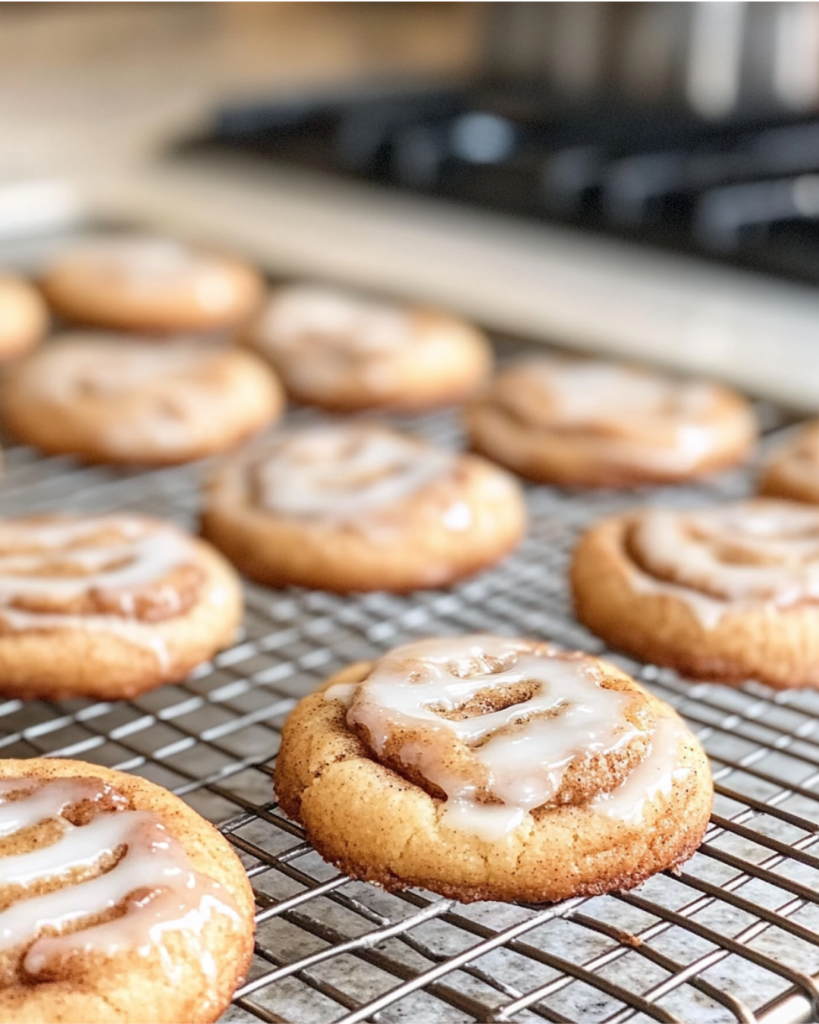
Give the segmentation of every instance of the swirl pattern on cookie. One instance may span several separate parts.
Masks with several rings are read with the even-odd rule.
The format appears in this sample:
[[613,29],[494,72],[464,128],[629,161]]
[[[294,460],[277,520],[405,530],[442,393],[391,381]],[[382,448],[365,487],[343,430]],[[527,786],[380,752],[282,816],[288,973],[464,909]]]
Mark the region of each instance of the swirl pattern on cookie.
[[759,498],[706,509],[680,510],[649,508],[599,521],[583,535],[574,553],[571,571],[572,588],[578,617],[609,644],[655,664],[668,665],[689,676],[738,684],[752,678],[780,688],[819,685],[819,510],[805,505],[772,498]]
[[404,591],[446,584],[494,563],[519,542],[525,529],[526,507],[518,483],[508,474],[477,456],[447,451],[375,424],[336,424],[286,431],[226,463],[210,479],[202,526],[203,534],[250,577],[273,586],[292,584],[342,592],[377,590]]
[[175,340],[156,346],[118,335],[87,335],[82,333],[66,336],[15,367],[3,384],[3,409],[5,424],[18,437],[48,452],[73,453],[98,461],[157,464],[173,464],[227,449],[273,420],[281,412],[282,392],[272,372],[252,353],[194,340]]
[[109,633],[152,650],[161,665],[167,660],[167,652],[153,625],[184,613],[198,600],[205,580],[190,540],[173,526],[133,516],[103,516],[94,518],[45,517],[41,519],[0,521],[0,635],[54,629],[88,630]]
[[628,483],[654,479],[674,479],[733,462],[745,454],[755,435],[753,416],[745,401],[723,387],[700,381],[683,381],[636,367],[599,361],[540,356],[521,361],[499,375],[485,398],[470,411],[470,429],[479,449],[518,469],[533,478],[570,483]]
[[706,829],[714,793],[705,753],[677,713],[613,665],[580,652],[563,652],[547,642],[477,635],[418,641],[394,649],[376,661],[351,664],[298,704],[285,724],[275,770],[275,791],[283,812],[301,823],[318,852],[346,874],[395,890],[415,886],[462,900],[520,900],[542,902],[633,887],[654,873],[682,862],[694,852]]
[[187,442],[190,421],[200,419],[219,392],[220,350],[197,343],[178,342],[157,348],[118,339],[79,338],[49,351],[47,372],[41,373],[32,384],[36,397],[56,406],[68,409],[85,400],[114,404],[140,396],[144,399],[118,422],[106,424],[107,442],[112,448],[134,446],[141,442],[171,449]]
[[288,433],[268,445],[252,468],[260,505],[269,511],[285,515],[366,523],[367,517],[407,500],[425,487],[453,473],[456,460],[455,455],[385,429],[368,425],[315,427]]
[[643,806],[689,772],[682,764],[679,740],[684,726],[675,718],[657,717],[638,690],[611,686],[595,658],[561,652],[547,644],[477,635],[453,639],[419,641],[396,649],[376,662],[368,676],[358,684],[340,683],[324,691],[326,700],[341,700],[348,706],[347,723],[382,761],[446,800],[442,821],[450,828],[466,831],[491,842],[516,829],[530,811],[564,805],[583,805],[598,813],[639,824]]
[[385,302],[339,289],[309,285],[295,285],[274,290],[257,322],[248,330],[246,340],[275,365],[287,388],[297,399],[340,411],[388,406],[411,408],[453,401],[473,391],[488,371],[490,359],[485,339],[477,329],[455,317],[433,310]]
[[653,509],[642,515],[631,530],[629,547],[635,558],[635,582],[660,593],[664,587],[687,602],[706,627],[719,621],[721,615],[732,608],[766,604],[780,608],[819,598],[819,512],[783,501],[757,500],[690,512]]
[[86,343],[74,342],[51,354],[47,374],[40,374],[35,382],[37,394],[50,403],[68,409],[85,399],[110,404],[145,396],[126,414],[105,424],[105,443],[113,451],[129,451],[142,444],[169,451],[189,446],[190,424],[209,415],[208,409],[219,390],[220,368],[219,350],[214,349],[209,360],[207,348],[198,343],[179,342],[160,348],[122,342],[107,343],[90,339]]
[[[168,931],[179,929],[188,933],[188,947],[214,912],[238,922],[237,906],[220,884],[193,870],[182,846],[154,812],[129,809],[128,801],[109,785],[93,777],[73,777],[42,782],[31,778],[0,779],[0,890],[4,899],[0,917],[0,952],[24,950],[22,968],[35,980],[57,960],[80,951],[110,956],[132,949],[143,954],[162,944]],[[205,949],[197,951],[205,976],[214,976],[216,968]]]

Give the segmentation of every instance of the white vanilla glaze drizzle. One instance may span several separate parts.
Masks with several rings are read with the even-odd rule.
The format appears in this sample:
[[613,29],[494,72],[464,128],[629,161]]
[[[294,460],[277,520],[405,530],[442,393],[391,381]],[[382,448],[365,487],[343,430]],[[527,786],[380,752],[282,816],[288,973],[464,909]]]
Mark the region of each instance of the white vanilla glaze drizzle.
[[611,417],[644,417],[685,415],[696,416],[710,405],[711,388],[704,383],[679,381],[646,371],[642,371],[620,364],[597,361],[564,360],[539,357],[532,360],[530,372],[540,380],[554,402],[555,415],[566,421],[594,422]]
[[[167,651],[155,628],[135,618],[135,590],[158,581],[177,567],[194,562],[196,555],[188,538],[173,526],[132,516],[104,516],[72,519],[64,517],[36,521],[0,520],[0,620],[12,631],[61,628],[108,632],[152,650],[163,668],[167,660]],[[115,606],[115,614],[76,614],[19,607],[20,600],[69,601],[90,593],[104,593]],[[96,535],[109,529],[116,537],[103,541]],[[164,593],[172,614],[175,594],[171,591]]]
[[[426,640],[400,647],[378,660],[368,678],[353,687],[344,682],[328,689],[324,698],[348,704],[347,724],[365,729],[375,755],[382,755],[401,733],[406,733],[399,755],[402,764],[412,767],[447,795],[442,821],[449,827],[471,832],[490,842],[515,829],[532,809],[550,804],[559,789],[566,767],[576,759],[613,752],[638,734],[624,714],[630,695],[600,687],[601,675],[593,660],[544,650],[533,652],[531,642],[476,635],[455,639]],[[532,682],[539,684],[529,699],[504,709],[456,721],[444,718],[431,708],[453,711],[484,691]],[[478,785],[462,772],[453,772],[446,748],[454,739],[469,747],[476,766],[486,773],[486,789],[500,803],[490,804],[476,800]]]
[[[145,956],[160,945],[164,931],[184,929],[205,973],[212,981],[216,966],[198,941],[203,926],[214,911],[240,923],[236,908],[223,886],[193,870],[184,849],[154,812],[121,809],[122,797],[111,809],[100,807],[99,800],[115,794],[97,778],[67,778],[41,782],[33,777],[0,780],[0,836],[8,837],[45,821],[58,827],[57,840],[28,852],[0,857],[0,890],[12,888],[15,896],[0,916],[0,950],[25,947],[23,969],[35,978],[56,958],[61,958],[76,952],[95,952],[110,956],[132,948]],[[87,824],[75,825],[63,816],[69,807],[85,801],[98,802]],[[106,922],[83,926],[83,922],[117,909],[123,912]],[[37,884],[50,886],[63,878],[66,884],[51,891],[36,893]],[[72,881],[71,873],[81,869],[87,874],[85,880]]]
[[[369,514],[397,505],[436,480],[442,479],[453,470],[457,456],[388,430],[369,426],[332,425],[290,432],[271,443],[253,465],[260,504],[268,510],[290,516],[315,517],[339,521],[359,522]],[[453,512],[452,530],[464,529],[467,525],[463,511]]]
[[680,742],[686,731],[681,721],[675,717],[660,717],[651,739],[651,750],[645,759],[635,768],[621,785],[609,793],[603,793],[591,800],[590,808],[596,812],[632,824],[639,824],[643,819],[645,806],[659,796],[668,797],[676,780],[684,780],[691,772],[691,768],[680,765]]
[[532,415],[534,424],[572,431],[591,431],[600,456],[613,462],[634,463],[658,470],[681,472],[696,465],[717,446],[743,437],[752,430],[750,414],[745,410],[718,415],[718,391],[705,382],[678,380],[624,365],[592,360],[571,360],[540,356],[521,363],[515,372],[523,373],[536,391],[528,396],[524,390],[509,395],[509,401],[525,416]]
[[146,444],[167,453],[189,450],[192,439],[202,424],[209,424],[225,401],[225,375],[227,371],[224,350],[206,341],[192,341],[182,338],[157,345],[115,336],[99,337],[73,334],[44,350],[35,369],[20,375],[17,382],[22,390],[47,404],[43,415],[48,416],[50,406],[74,410],[89,407],[93,416],[99,407],[109,414],[105,425],[100,427],[110,450],[132,456],[136,445]]
[[324,287],[301,285],[278,290],[271,299],[262,317],[260,335],[263,346],[281,354],[304,355],[305,341],[322,349],[361,355],[388,353],[412,343],[413,334],[409,315],[404,309],[387,305],[352,294]]
[[775,609],[789,606],[801,600],[819,598],[819,510],[772,499],[759,499],[691,512],[651,509],[642,514],[634,527],[630,543],[639,560],[630,575],[636,589],[672,593],[686,601],[706,628],[714,628],[728,610],[751,606]]

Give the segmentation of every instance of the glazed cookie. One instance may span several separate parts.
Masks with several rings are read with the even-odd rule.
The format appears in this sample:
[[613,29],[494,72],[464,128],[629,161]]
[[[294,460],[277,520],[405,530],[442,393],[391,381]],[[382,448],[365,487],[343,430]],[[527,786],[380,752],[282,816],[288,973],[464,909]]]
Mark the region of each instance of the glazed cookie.
[[735,393],[719,385],[697,381],[683,381],[648,370],[612,363],[544,355],[522,360],[498,375],[486,393],[467,408],[467,423],[473,448],[532,480],[568,486],[626,487],[645,483],[682,481],[731,466],[748,456],[756,437],[756,424],[749,404]]
[[299,585],[342,592],[376,590],[404,591],[445,585],[498,561],[521,541],[527,520],[521,490],[512,477],[478,457],[447,452],[373,424],[321,426],[287,432],[227,464],[209,481],[202,531],[247,576],[272,586]]
[[675,668],[688,675],[737,683],[752,677],[779,688],[819,685],[819,510],[785,501],[760,499],[693,511],[650,508],[605,520],[590,528],[575,551],[571,577],[578,617],[608,643],[641,659]]
[[474,392],[491,372],[491,352],[485,336],[473,326],[451,315],[425,308],[389,304],[352,293],[323,287],[303,285],[279,288],[272,293],[259,317],[247,333],[246,340],[273,364],[288,391],[296,400],[338,412],[383,408],[416,410],[457,402]]
[[259,274],[244,262],[191,247],[178,241],[144,236],[121,236],[87,242],[68,249],[46,268],[41,280],[41,287],[52,309],[62,318],[72,323],[109,329],[161,334],[216,331],[234,327],[254,313],[263,296],[263,283]]
[[764,468],[760,479],[759,490],[761,494],[819,505],[819,421],[814,420],[802,426],[795,435],[775,452]]
[[0,273],[0,361],[16,357],[36,345],[45,334],[48,324],[48,312],[44,302],[35,288],[21,278]]
[[69,759],[0,760],[0,1018],[6,1024],[48,1021],[60,1024],[165,1024],[216,1021],[244,977],[253,949],[253,896],[243,866],[224,837],[173,794],[145,780],[109,769]]
[[0,692],[9,697],[58,699],[75,695],[103,699],[127,698],[167,682],[177,681],[232,640],[242,614],[241,588],[234,572],[215,551],[170,524],[129,514],[92,517],[57,516],[0,520]]
[[51,454],[73,454],[92,462],[159,465],[180,463],[227,450],[272,422],[282,412],[282,392],[272,372],[252,353],[199,342],[179,341],[159,347],[148,346],[129,337],[69,335],[14,365],[5,376],[0,393],[4,426],[19,439]]
[[695,738],[674,711],[613,666],[581,653],[563,653],[550,644],[478,635],[416,642],[394,650],[375,662],[354,665],[299,703],[286,724],[275,772],[276,794],[285,813],[301,823],[319,852],[346,873],[392,890],[417,886],[462,900],[513,900],[543,902],[634,887],[652,874],[684,862],[699,845],[709,820],[713,790],[707,760]]

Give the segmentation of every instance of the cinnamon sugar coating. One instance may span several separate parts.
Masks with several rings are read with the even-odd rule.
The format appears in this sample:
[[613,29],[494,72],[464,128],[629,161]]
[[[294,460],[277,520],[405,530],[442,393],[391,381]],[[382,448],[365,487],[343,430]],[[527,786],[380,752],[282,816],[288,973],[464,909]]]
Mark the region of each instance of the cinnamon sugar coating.
[[[80,799],[63,811],[63,818],[33,815],[41,820],[0,840],[0,916],[6,929],[0,956],[0,1018],[9,1024],[49,1020],[63,1024],[174,1024],[215,1022],[246,973],[253,947],[253,897],[244,869],[229,844],[216,830],[174,795],[151,782],[103,767],[70,760],[38,759],[0,760],[0,790],[11,807],[25,807],[28,797],[43,798],[53,786],[70,794],[72,786]],[[138,829],[156,828],[161,846],[151,859],[169,858],[197,888],[176,891],[173,873],[164,882],[149,862],[135,865],[133,885],[116,883],[128,858],[142,856],[127,846],[106,854],[104,841],[91,838],[96,830],[127,829],[128,818],[136,821]],[[84,867],[44,873],[44,863],[58,864],[67,839],[91,855]],[[6,882],[21,860],[37,853],[40,877],[20,886]],[[106,910],[90,903],[84,889],[96,881],[111,892],[114,903]],[[62,926],[38,927],[30,921],[36,901],[42,919],[57,910],[65,915]],[[60,901],[42,902],[51,892]]]
[[59,699],[76,695],[105,699],[126,698],[180,678],[231,641],[242,615],[241,588],[233,570],[206,544],[163,522],[133,515],[93,517],[47,516],[0,521],[0,693],[11,697]]
[[[627,697],[623,713],[624,719],[634,730],[613,750],[600,753],[576,752],[562,769],[553,795],[541,807],[585,804],[597,794],[610,792],[622,784],[649,753],[656,716],[651,705],[628,677],[619,672],[604,672],[601,681],[601,689],[624,693]],[[443,790],[420,771],[415,764],[418,748],[432,743],[447,777],[470,789],[479,804],[496,805],[500,802],[491,789],[491,769],[476,756],[474,746],[457,735],[430,729],[429,721],[399,725],[391,729],[389,736],[378,752],[378,761],[437,797],[445,798]],[[475,719],[524,704],[536,691],[537,684],[530,679],[512,686],[499,685],[480,691],[478,697],[459,705],[455,711],[432,708],[440,718],[451,720]],[[575,654],[562,655],[549,645],[532,643],[530,648],[533,653],[572,665],[579,659]],[[374,745],[366,727],[351,717],[348,726],[372,750]],[[533,715],[520,708],[529,721],[560,717],[559,706]],[[493,732],[493,736],[512,735],[519,724],[513,719],[511,724]]]
[[[488,803],[478,794],[466,816],[450,816],[451,801],[418,772],[418,737],[394,732],[386,757],[375,752],[371,739],[353,724],[356,695],[380,663],[360,663],[349,667],[299,703],[286,723],[276,766],[275,790],[283,811],[304,825],[309,838],[322,856],[346,873],[392,890],[419,886],[462,901],[507,900],[542,902],[631,888],[654,873],[687,860],[701,840],[710,814],[712,787],[707,761],[698,743],[672,711],[615,668],[588,658],[591,669],[641,707],[637,741],[626,751],[615,751],[603,758],[585,757],[577,750],[575,767],[567,772],[557,798],[518,816],[503,834],[483,835],[481,821],[472,829],[471,816],[510,808]],[[647,790],[636,793],[636,814],[617,806],[636,778],[648,778]],[[670,771],[647,769],[653,742],[656,756],[669,758]],[[452,785],[443,753],[435,770]],[[438,742],[431,722],[428,743]]]

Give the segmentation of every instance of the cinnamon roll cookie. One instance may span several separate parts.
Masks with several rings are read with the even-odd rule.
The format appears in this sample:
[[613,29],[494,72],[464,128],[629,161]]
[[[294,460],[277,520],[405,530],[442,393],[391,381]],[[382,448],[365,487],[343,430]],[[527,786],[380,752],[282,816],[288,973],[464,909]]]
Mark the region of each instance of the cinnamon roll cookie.
[[58,699],[75,695],[106,699],[128,698],[166,682],[176,681],[231,642],[242,615],[242,593],[235,573],[214,550],[168,523],[130,515],[90,517],[53,516],[0,520],[0,693],[10,697]]
[[237,326],[255,311],[263,295],[263,282],[258,273],[242,261],[208,252],[168,239],[134,235],[97,239],[69,248],[46,268],[41,279],[41,287],[53,311],[68,322],[108,329],[160,334],[219,331]]
[[473,448],[532,480],[568,486],[627,487],[644,483],[681,481],[731,466],[748,456],[756,437],[755,421],[750,406],[741,396],[719,385],[698,381],[683,381],[648,370],[612,363],[544,355],[522,360],[498,375],[486,393],[467,407],[467,423]]
[[6,1024],[48,1021],[58,1024],[166,1024],[215,1021],[228,1004],[236,986],[242,981],[253,950],[253,898],[246,874],[227,840],[173,794],[147,781],[113,770],[67,759],[0,760],[0,1018]]
[[586,533],[575,552],[571,578],[578,618],[609,643],[641,659],[675,668],[688,675],[737,683],[752,677],[779,688],[819,685],[819,510],[785,501],[759,499],[693,511],[651,508],[601,521]]
[[1,416],[6,429],[20,440],[51,454],[73,454],[92,462],[158,465],[179,463],[224,451],[265,427],[282,412],[282,392],[272,372],[252,353],[199,342],[179,341],[157,348],[126,337],[80,335],[69,335],[14,365],[4,377],[0,391]]
[[783,445],[775,451],[765,466],[760,479],[759,490],[761,494],[819,505],[819,421],[815,420],[805,424]]
[[563,653],[547,643],[480,635],[416,642],[393,650],[375,662],[353,665],[299,703],[286,724],[275,770],[275,789],[284,812],[301,823],[319,852],[343,871],[391,890],[417,886],[465,901],[492,900],[551,901],[633,887],[652,874],[685,861],[700,843],[710,815],[712,786],[707,760],[697,741],[674,711],[613,666],[581,653]]
[[342,592],[376,590],[404,591],[444,585],[496,562],[521,541],[527,520],[521,490],[512,477],[478,457],[447,452],[379,426],[360,424],[314,427],[286,432],[223,466],[208,484],[202,533],[245,574],[272,587],[292,584]]
[[45,335],[48,324],[48,312],[45,304],[36,289],[26,281],[16,276],[0,273],[0,361],[15,358],[36,345]]
[[246,336],[246,341],[273,364],[290,395],[296,400],[338,412],[384,408],[416,410],[457,402],[474,392],[491,371],[491,351],[483,333],[459,318],[433,309],[389,304],[352,293],[325,287],[300,285],[275,289]]

